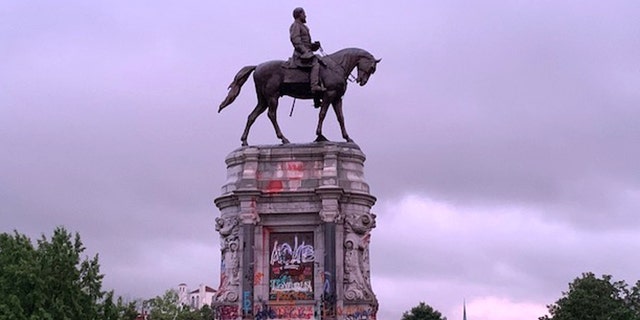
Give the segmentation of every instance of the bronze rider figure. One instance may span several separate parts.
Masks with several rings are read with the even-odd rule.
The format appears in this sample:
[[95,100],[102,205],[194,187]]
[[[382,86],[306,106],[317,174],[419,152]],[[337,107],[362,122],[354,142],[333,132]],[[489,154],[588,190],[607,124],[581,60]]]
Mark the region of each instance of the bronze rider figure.
[[306,25],[306,14],[303,8],[299,7],[294,9],[293,13],[294,21],[290,27],[290,39],[294,48],[293,57],[292,55],[293,64],[299,67],[311,67],[310,76],[310,87],[312,93],[319,93],[326,90],[321,85],[319,81],[319,61],[314,52],[320,49],[320,41],[312,42],[309,29]]

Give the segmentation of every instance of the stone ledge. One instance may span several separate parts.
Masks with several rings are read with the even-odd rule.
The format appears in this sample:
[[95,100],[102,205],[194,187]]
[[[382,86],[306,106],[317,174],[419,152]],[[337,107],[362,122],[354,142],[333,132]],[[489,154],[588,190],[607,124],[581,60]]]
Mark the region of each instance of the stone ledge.
[[225,161],[227,165],[227,180],[222,189],[222,194],[229,194],[239,190],[255,190],[268,194],[284,194],[288,192],[313,192],[319,188],[339,188],[347,192],[369,193],[369,187],[364,178],[364,167],[365,155],[355,143],[326,142],[318,143],[256,146],[243,147],[235,150],[228,155]]

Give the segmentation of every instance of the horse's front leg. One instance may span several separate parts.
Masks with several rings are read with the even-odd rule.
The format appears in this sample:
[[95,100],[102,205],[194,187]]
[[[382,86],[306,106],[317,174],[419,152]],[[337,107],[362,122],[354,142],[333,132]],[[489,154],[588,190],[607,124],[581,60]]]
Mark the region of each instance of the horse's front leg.
[[276,132],[277,137],[281,140],[283,144],[287,144],[291,142],[285,137],[281,131],[277,122],[277,113],[278,99],[277,97],[273,97],[268,100],[268,116],[271,121]]
[[329,105],[329,101],[326,97],[322,99],[322,103],[320,108],[319,115],[318,123],[316,131],[317,138],[316,138],[315,142],[321,142],[328,141],[328,139],[327,138],[323,136],[322,131],[323,122],[326,116],[328,109]]
[[340,126],[342,135],[344,139],[348,142],[354,142],[349,136],[346,130],[343,113],[342,104],[342,98],[337,98],[332,104],[337,118]]

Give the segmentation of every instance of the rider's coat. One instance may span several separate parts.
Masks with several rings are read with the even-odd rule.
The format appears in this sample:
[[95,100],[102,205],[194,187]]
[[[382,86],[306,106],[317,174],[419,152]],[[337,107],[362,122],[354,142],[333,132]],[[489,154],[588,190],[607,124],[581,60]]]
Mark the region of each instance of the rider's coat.
[[293,45],[294,49],[292,57],[294,64],[301,67],[309,67],[313,65],[313,61],[315,56],[313,55],[312,44],[309,28],[303,23],[295,20],[290,27],[290,40]]

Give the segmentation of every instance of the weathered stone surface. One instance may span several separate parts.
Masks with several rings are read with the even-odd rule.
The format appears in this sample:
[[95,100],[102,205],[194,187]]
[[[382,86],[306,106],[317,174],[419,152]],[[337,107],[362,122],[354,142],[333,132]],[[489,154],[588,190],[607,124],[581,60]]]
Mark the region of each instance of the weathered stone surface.
[[276,314],[295,314],[301,318],[308,314],[318,313],[322,319],[343,319],[356,316],[360,319],[375,319],[378,303],[370,284],[369,247],[371,231],[375,226],[375,215],[370,211],[376,200],[370,193],[364,175],[365,156],[356,144],[350,143],[329,143],[321,143],[242,147],[232,152],[226,157],[227,179],[222,188],[222,195],[214,200],[222,215],[216,219],[216,228],[221,234],[222,264],[220,293],[215,298],[217,305],[238,310],[237,319],[266,315],[272,311]]
[[328,143],[296,144],[291,144],[276,146],[268,146],[246,147],[238,149],[229,154],[226,159],[227,167],[227,180],[222,189],[223,196],[236,190],[249,189],[255,189],[267,193],[277,193],[289,191],[311,191],[320,186],[339,186],[347,192],[369,193],[369,187],[364,180],[363,165],[366,157],[354,143]]

